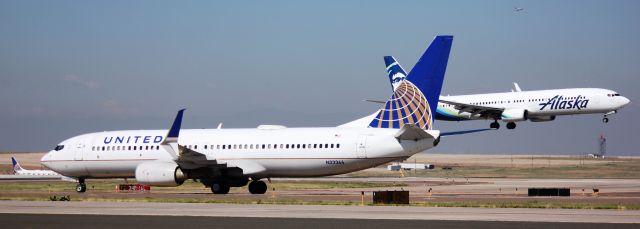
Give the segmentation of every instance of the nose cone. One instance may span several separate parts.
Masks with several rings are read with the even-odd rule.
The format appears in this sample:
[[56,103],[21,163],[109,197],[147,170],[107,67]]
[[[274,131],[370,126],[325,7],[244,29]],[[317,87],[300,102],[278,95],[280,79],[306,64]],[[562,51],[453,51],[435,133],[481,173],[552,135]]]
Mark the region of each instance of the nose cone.
[[627,98],[622,96],[620,98],[620,103],[621,103],[620,107],[623,107],[629,104],[630,102],[631,101]]
[[42,165],[50,169],[51,169],[51,167],[52,155],[54,151],[50,151],[44,155],[41,159],[40,161]]

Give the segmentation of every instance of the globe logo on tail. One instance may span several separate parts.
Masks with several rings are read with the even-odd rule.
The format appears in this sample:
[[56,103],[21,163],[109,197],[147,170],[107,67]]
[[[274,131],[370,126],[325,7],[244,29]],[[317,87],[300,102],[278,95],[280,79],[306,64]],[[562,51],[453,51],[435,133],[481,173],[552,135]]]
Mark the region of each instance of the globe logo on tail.
[[394,92],[393,96],[391,98],[379,112],[372,121],[369,126],[375,128],[401,128],[406,124],[413,124],[422,129],[432,129],[432,119],[429,104],[426,98],[417,86],[407,80],[403,80]]

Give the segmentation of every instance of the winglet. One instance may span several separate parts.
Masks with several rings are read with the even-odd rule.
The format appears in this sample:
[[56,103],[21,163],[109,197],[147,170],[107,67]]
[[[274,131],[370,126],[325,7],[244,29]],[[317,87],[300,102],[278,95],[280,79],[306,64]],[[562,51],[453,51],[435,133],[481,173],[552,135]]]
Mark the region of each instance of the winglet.
[[519,83],[513,82],[515,92],[521,92],[522,91],[518,84]]
[[161,144],[166,151],[175,159],[177,159],[179,150],[177,142],[178,142],[179,135],[181,127],[182,120],[185,109],[180,109],[182,110],[179,110],[169,131],[168,131],[167,135],[164,140]]
[[179,137],[179,133],[181,128],[181,124],[183,116],[185,109],[180,109],[182,110],[179,110],[170,130],[169,131],[165,140],[171,138],[177,138]]

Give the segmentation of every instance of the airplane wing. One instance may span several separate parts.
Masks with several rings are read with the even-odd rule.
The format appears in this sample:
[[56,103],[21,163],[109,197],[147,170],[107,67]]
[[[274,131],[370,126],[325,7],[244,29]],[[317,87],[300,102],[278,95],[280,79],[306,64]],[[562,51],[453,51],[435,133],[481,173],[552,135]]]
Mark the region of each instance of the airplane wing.
[[488,118],[493,118],[498,119],[502,116],[501,115],[504,110],[504,108],[500,108],[484,106],[476,105],[469,104],[446,100],[441,98],[439,102],[455,106],[454,108],[460,111],[458,112],[460,113],[464,112],[468,112],[474,115],[479,114],[483,117]]

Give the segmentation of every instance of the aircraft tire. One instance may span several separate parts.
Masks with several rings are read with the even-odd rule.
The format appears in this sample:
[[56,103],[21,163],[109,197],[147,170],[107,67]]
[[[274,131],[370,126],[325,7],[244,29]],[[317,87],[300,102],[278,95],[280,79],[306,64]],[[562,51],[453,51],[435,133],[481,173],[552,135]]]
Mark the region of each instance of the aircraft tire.
[[610,120],[606,117],[605,117],[602,119],[603,123],[608,123],[609,121]]
[[76,187],[76,192],[80,193],[84,193],[86,190],[86,185],[83,183],[79,183]]
[[267,190],[267,186],[265,182],[257,180],[256,181],[252,181],[249,185],[248,189],[251,194],[265,194]]
[[230,186],[226,184],[220,183],[214,183],[211,187],[212,192],[215,194],[228,194],[230,190]]
[[500,128],[500,124],[497,122],[493,122],[490,124],[490,128],[494,129],[498,129]]
[[515,129],[516,127],[516,123],[514,122],[510,122],[508,123],[507,124],[507,129]]

